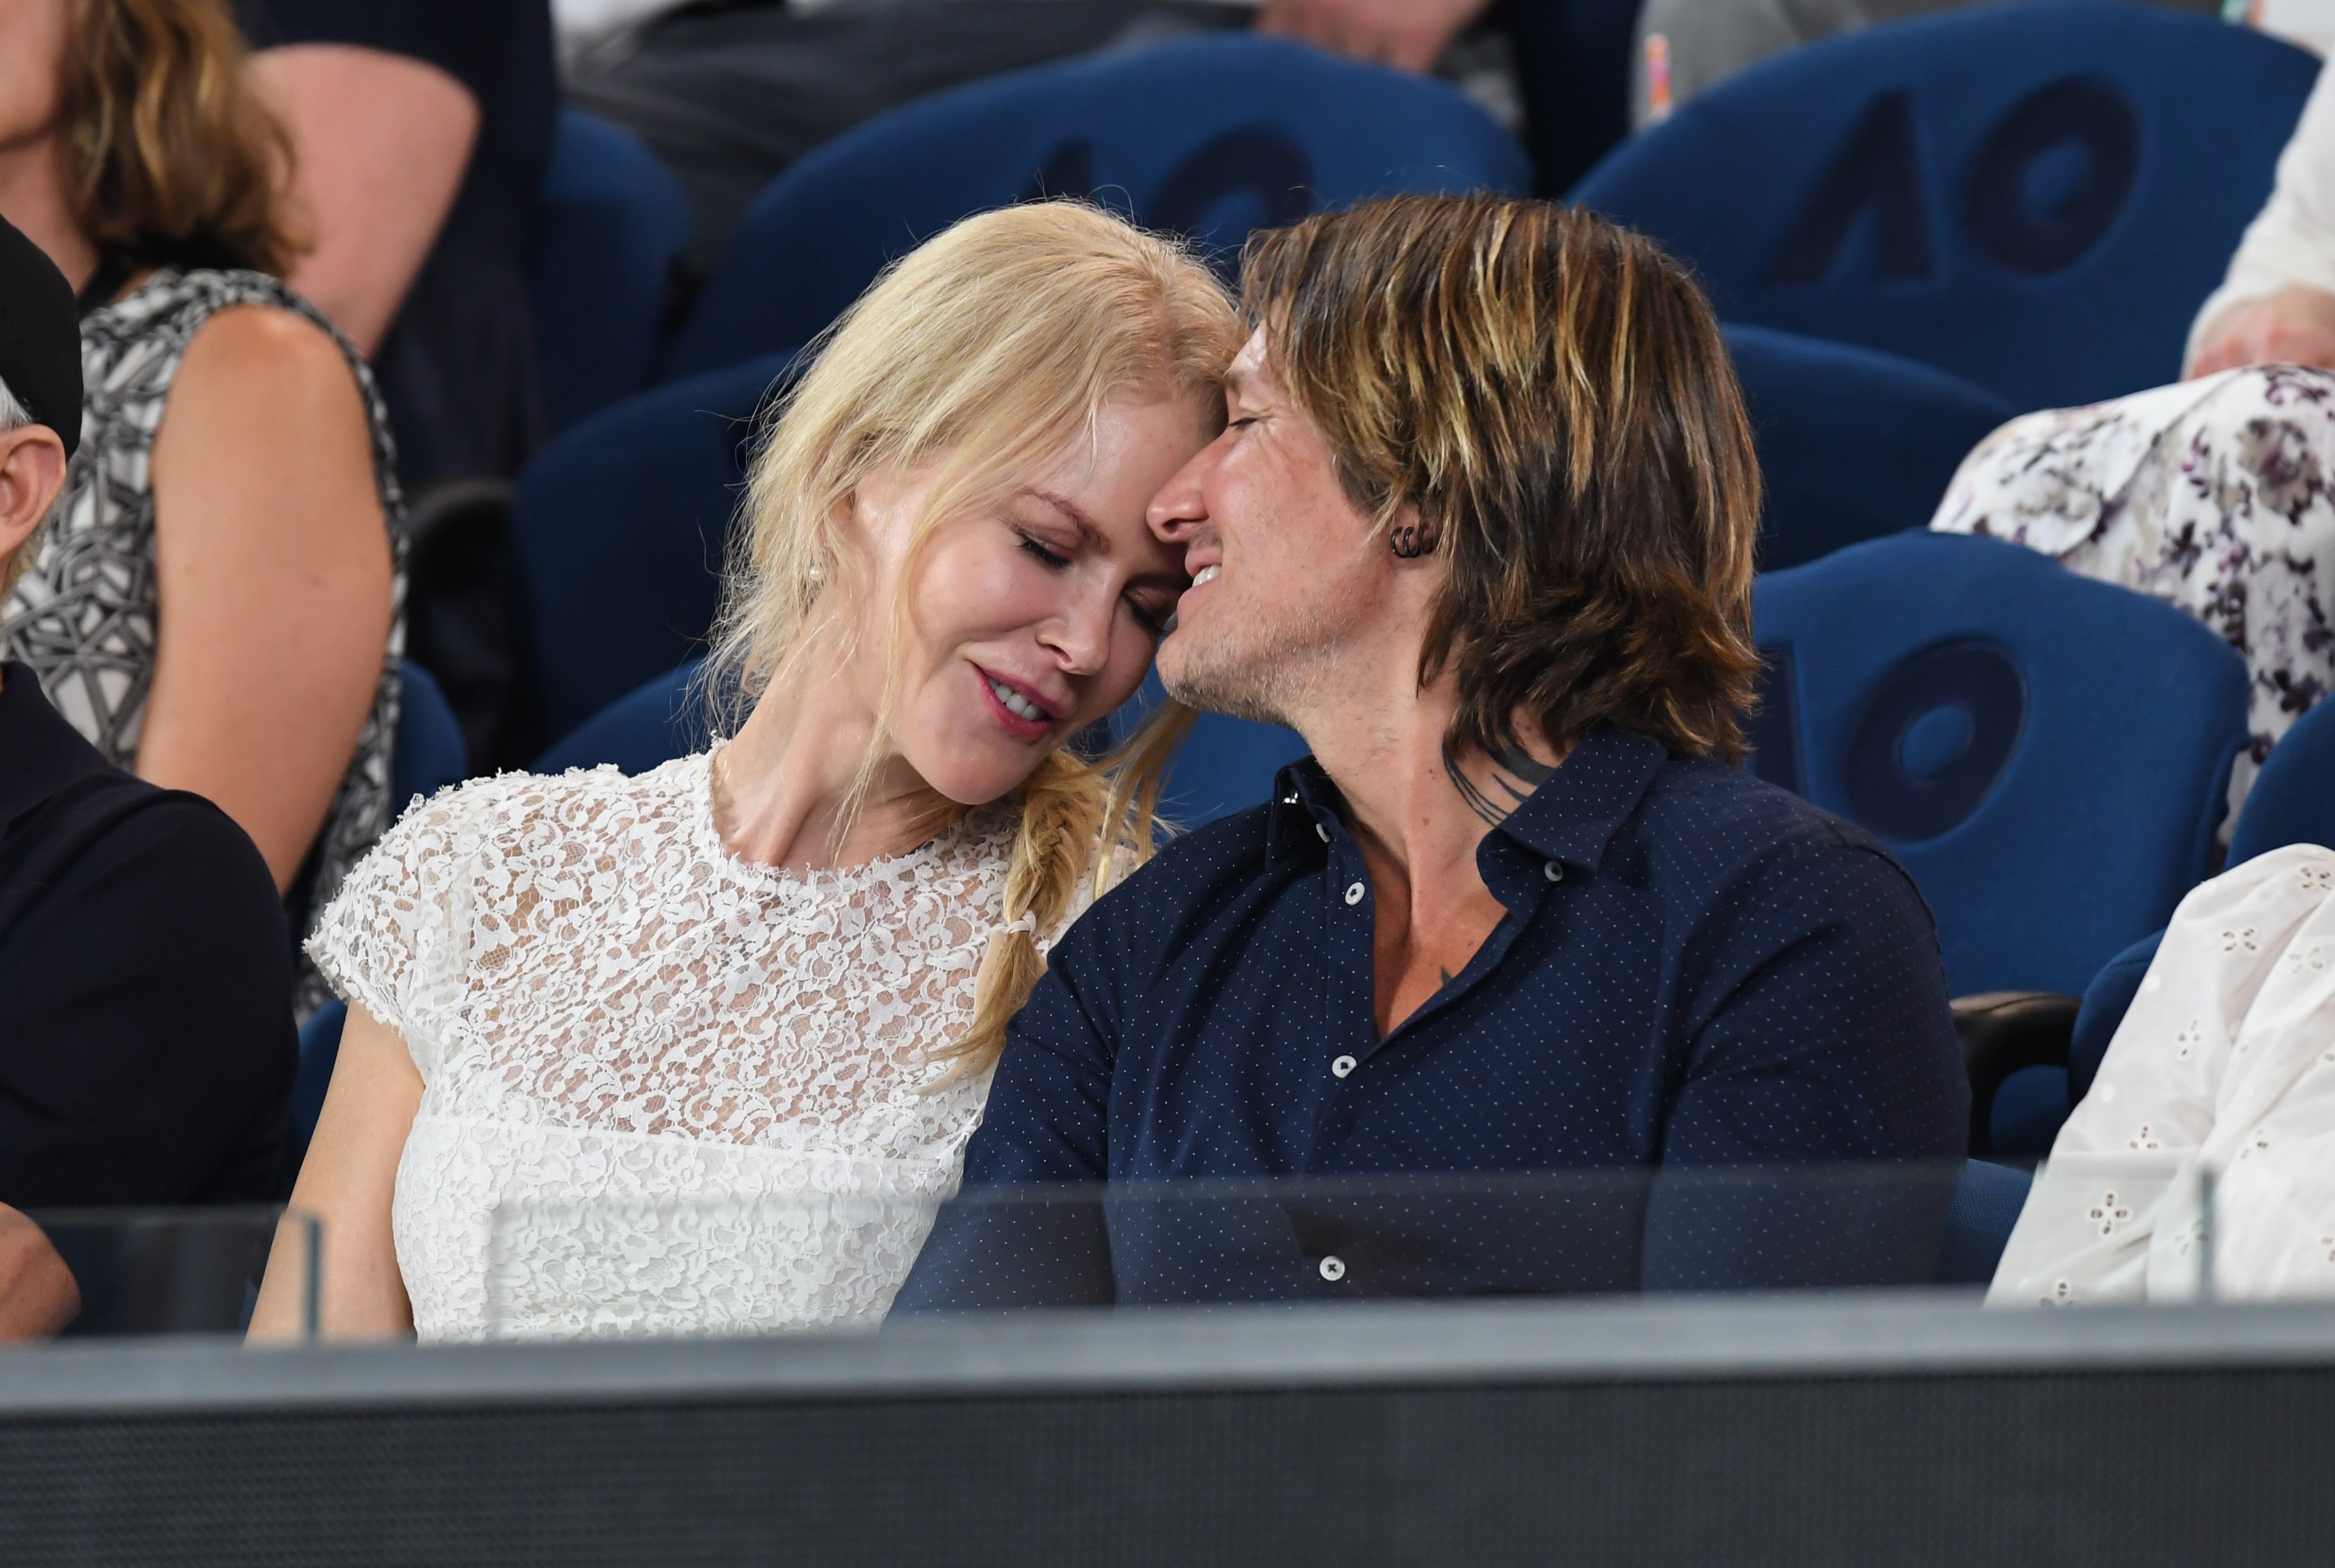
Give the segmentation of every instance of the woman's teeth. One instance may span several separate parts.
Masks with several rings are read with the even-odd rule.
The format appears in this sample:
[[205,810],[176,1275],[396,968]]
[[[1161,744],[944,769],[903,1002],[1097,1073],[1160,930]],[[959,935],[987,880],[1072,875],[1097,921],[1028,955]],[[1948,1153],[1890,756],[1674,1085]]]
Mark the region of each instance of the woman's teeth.
[[1012,688],[992,678],[989,682],[991,689],[1002,705],[1010,712],[1026,721],[1043,721],[1047,716],[1044,711]]
[[1191,586],[1196,588],[1214,580],[1220,573],[1220,566],[1212,564],[1203,568],[1193,578]]

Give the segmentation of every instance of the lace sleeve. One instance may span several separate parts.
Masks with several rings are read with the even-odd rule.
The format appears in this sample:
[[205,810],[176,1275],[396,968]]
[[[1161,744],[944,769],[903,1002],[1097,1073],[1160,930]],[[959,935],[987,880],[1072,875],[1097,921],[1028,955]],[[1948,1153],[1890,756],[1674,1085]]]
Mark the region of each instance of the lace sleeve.
[[520,774],[458,785],[410,809],[349,874],[307,941],[306,951],[337,994],[399,1032],[426,1080],[436,1070],[440,1024],[460,997],[467,975],[480,854],[489,827]]

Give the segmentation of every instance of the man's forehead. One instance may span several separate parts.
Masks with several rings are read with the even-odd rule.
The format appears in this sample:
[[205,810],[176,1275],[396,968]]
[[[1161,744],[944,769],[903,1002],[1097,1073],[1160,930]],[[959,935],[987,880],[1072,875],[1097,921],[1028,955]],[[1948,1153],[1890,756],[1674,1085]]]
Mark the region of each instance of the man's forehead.
[[1255,392],[1275,382],[1266,357],[1265,332],[1260,327],[1254,332],[1239,352],[1226,373],[1226,387],[1235,392]]

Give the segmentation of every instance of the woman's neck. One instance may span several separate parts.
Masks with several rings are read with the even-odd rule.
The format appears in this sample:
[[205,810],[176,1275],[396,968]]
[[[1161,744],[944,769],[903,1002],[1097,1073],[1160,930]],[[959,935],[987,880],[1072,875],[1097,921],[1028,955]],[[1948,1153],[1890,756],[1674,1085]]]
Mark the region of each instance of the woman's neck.
[[837,832],[877,728],[875,715],[855,692],[837,659],[814,653],[785,667],[770,682],[736,736],[722,753],[714,786],[715,824],[728,850],[746,861],[796,869],[825,869],[856,866],[906,852],[927,841],[964,809],[935,790],[896,752],[885,748],[864,798],[838,843]]
[[77,294],[98,268],[98,250],[76,223],[65,197],[63,171],[53,134],[0,147],[0,216],[23,232],[51,258]]

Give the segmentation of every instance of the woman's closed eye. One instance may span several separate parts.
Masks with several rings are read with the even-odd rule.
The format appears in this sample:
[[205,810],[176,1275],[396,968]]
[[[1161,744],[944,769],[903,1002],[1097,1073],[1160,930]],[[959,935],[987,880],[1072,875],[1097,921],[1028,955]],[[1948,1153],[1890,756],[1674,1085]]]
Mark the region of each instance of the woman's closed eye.
[[1068,568],[1071,563],[1069,557],[1051,547],[1042,540],[1026,529],[1016,528],[1022,541],[1022,548],[1052,571],[1059,571]]
[[1156,639],[1165,635],[1168,621],[1173,613],[1176,595],[1137,595],[1129,594],[1125,600],[1138,624]]

